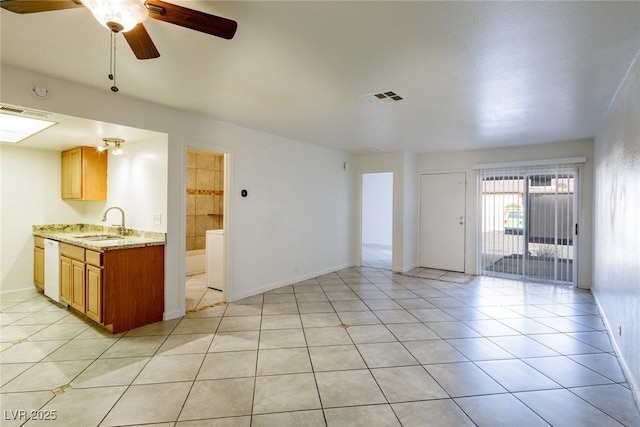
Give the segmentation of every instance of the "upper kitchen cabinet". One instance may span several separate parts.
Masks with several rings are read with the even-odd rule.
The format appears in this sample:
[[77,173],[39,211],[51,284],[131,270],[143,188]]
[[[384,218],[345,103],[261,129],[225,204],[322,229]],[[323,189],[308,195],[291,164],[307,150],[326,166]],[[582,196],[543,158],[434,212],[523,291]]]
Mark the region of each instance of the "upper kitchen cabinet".
[[61,195],[62,199],[76,200],[107,200],[107,153],[98,151],[95,147],[83,146],[62,152],[61,157]]

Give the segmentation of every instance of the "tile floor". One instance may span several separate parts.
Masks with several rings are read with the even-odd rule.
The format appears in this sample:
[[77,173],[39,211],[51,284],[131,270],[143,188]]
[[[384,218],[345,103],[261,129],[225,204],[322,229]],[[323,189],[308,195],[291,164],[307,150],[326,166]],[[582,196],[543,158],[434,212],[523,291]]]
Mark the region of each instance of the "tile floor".
[[223,300],[221,291],[211,289],[206,286],[205,277],[204,273],[202,274],[196,274],[191,276],[187,276],[185,284],[186,308],[187,311],[199,309],[221,302]]
[[375,244],[363,244],[361,250],[362,266],[390,270],[392,269],[392,246]]
[[[431,270],[414,270],[412,278],[372,268],[349,268],[229,304],[212,306],[216,297],[193,281],[188,289],[194,310],[181,319],[167,320],[112,337],[33,291],[4,297],[0,303],[0,350],[2,426],[32,425],[91,426],[151,425],[158,426],[383,426],[639,426],[640,417],[590,293],[566,288],[468,276]],[[41,418],[55,414],[56,421],[24,420],[32,411]]]

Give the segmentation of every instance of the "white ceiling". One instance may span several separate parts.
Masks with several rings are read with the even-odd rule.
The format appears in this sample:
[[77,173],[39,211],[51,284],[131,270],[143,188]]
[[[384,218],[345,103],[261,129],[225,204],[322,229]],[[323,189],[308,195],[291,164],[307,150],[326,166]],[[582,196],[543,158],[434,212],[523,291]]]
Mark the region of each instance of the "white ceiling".
[[[533,144],[593,137],[617,88],[640,48],[640,2],[530,2],[276,1],[172,1],[178,4],[238,21],[237,37],[229,41],[150,19],[144,24],[162,55],[157,60],[137,61],[120,35],[116,67],[119,93],[318,145],[353,151],[366,147],[384,151],[406,150],[419,153]],[[94,20],[89,11],[83,8],[21,16],[1,10],[1,62],[109,91],[109,33]],[[392,89],[405,99],[391,104],[369,103],[363,96]]]

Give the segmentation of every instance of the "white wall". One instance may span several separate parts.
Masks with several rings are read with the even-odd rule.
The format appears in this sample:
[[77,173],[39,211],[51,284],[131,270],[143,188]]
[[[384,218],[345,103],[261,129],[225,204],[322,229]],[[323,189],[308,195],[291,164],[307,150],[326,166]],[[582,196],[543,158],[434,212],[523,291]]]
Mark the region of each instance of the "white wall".
[[393,173],[388,172],[384,173],[370,173],[362,175],[362,243],[390,246],[392,245],[393,201]]
[[85,206],[80,202],[65,202],[60,197],[60,172],[61,166],[60,153],[53,151],[21,148],[7,145],[0,145],[0,263],[1,291],[9,291],[33,287],[33,250],[32,225],[50,223],[77,223],[83,220]]
[[[117,210],[109,211],[106,223],[101,220],[106,209],[113,206],[118,206],[124,210],[127,228],[149,231],[166,232],[168,169],[168,143],[166,134],[157,134],[151,138],[123,145],[123,154],[116,156],[109,149],[108,168],[107,201],[98,205],[94,203],[88,205],[85,213],[84,222],[89,224],[108,225],[120,224],[121,218],[120,214]],[[158,214],[162,217],[160,224],[154,224],[153,214]]]
[[[640,401],[640,273],[640,80],[640,60],[638,54],[621,87],[595,140],[594,153],[594,177],[595,181],[594,202],[594,227],[595,231],[593,248],[594,256],[593,291],[598,301],[603,315],[637,401]],[[622,327],[622,334],[618,335],[618,326]]]
[[[237,141],[230,156],[231,162],[230,204],[227,219],[232,232],[230,254],[232,262],[233,285],[230,291],[234,298],[251,295],[257,290],[262,291],[352,265],[353,244],[351,238],[353,226],[352,200],[353,196],[352,173],[344,170],[343,164],[350,156],[340,152],[297,142],[255,131],[227,126],[215,138],[224,141]],[[248,198],[241,197],[241,189],[248,190]]]
[[[302,279],[352,265],[353,255],[353,172],[343,171],[343,163],[350,160],[350,155],[338,151],[325,149],[189,113],[129,98],[122,91],[115,95],[109,91],[89,88],[49,77],[5,66],[2,70],[2,102],[25,107],[125,125],[168,134],[166,283],[165,288],[165,318],[181,316],[185,309],[184,280],[186,211],[186,146],[195,145],[230,153],[230,182],[228,235],[230,267],[229,300],[235,299]],[[51,95],[45,100],[36,100],[28,91],[35,81],[47,84]],[[16,194],[7,202],[20,203],[22,195]],[[250,197],[242,198],[239,191],[245,187]]]

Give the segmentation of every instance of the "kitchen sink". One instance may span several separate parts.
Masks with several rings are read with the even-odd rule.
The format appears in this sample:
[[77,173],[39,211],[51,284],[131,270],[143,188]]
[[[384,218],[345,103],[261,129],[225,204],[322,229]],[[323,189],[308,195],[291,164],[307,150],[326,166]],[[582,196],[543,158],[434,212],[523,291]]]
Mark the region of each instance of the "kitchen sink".
[[98,234],[96,235],[79,235],[73,236],[76,238],[88,241],[100,241],[113,240],[124,239],[125,237],[117,235],[107,234]]

